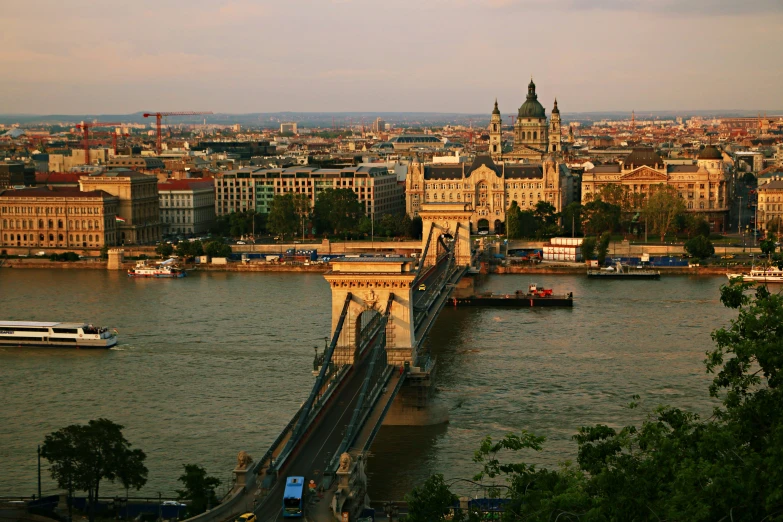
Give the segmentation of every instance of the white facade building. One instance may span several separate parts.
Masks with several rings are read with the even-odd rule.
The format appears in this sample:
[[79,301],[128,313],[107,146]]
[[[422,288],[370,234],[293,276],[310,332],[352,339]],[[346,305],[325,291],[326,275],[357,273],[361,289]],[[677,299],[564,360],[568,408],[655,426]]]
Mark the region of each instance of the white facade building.
[[160,215],[165,234],[180,234],[185,235],[206,233],[215,222],[215,196],[213,180],[181,179],[158,184],[158,189],[160,200]]

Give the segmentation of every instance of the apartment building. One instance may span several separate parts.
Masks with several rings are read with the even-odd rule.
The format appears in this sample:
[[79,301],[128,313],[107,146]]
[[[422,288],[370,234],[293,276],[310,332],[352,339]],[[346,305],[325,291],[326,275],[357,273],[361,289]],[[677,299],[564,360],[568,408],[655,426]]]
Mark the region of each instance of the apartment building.
[[94,248],[116,245],[118,237],[116,218],[120,199],[100,190],[83,192],[74,188],[34,188],[18,190],[0,190],[0,246],[13,247]]
[[180,179],[158,184],[158,189],[160,204],[160,216],[164,234],[174,234],[189,235],[206,233],[214,225],[215,217],[215,188],[213,179]]
[[386,166],[362,165],[338,169],[322,169],[304,166],[273,169],[245,168],[224,173],[222,177],[215,179],[215,213],[219,216],[234,212],[254,210],[260,213],[268,213],[273,196],[289,193],[306,195],[314,206],[317,195],[327,189],[349,189],[355,192],[368,215],[398,214],[405,210],[403,193],[404,189],[398,185],[395,174],[389,172]]

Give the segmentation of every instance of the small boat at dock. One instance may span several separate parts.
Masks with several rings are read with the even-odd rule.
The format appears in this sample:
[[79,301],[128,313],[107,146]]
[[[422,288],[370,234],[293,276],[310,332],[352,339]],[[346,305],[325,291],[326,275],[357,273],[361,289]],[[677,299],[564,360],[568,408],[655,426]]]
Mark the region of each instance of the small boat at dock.
[[148,264],[147,261],[139,261],[134,268],[128,269],[128,277],[134,277],[157,278],[181,278],[187,275],[185,270],[176,264],[176,258],[171,258],[167,260],[153,265]]
[[461,298],[457,297],[450,298],[454,307],[465,306],[508,307],[573,307],[573,293],[569,293],[561,295],[555,295],[551,289],[544,289],[534,283],[529,286],[527,292],[519,290],[511,294],[481,293],[468,297]]
[[613,266],[605,267],[599,270],[588,270],[587,273],[588,278],[605,279],[647,279],[656,280],[660,279],[660,271],[641,268],[632,269],[628,267],[624,267],[619,261]]
[[730,280],[741,278],[743,282],[779,283],[783,283],[783,271],[776,266],[771,266],[761,267],[753,266],[749,274],[747,273],[727,273],[727,278]]

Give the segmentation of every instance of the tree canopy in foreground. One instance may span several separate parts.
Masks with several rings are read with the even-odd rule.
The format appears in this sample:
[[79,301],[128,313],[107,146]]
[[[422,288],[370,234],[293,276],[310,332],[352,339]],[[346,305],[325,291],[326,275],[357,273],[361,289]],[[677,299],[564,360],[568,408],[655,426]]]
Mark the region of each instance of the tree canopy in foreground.
[[118,481],[127,489],[133,488],[138,490],[146,484],[148,471],[144,464],[146,456],[141,449],[133,449],[122,433],[123,426],[103,418],[89,421],[86,425],[70,425],[47,435],[41,448],[41,455],[51,463],[50,473],[60,488],[68,490],[70,495],[74,491],[88,491],[90,521],[95,519],[95,499],[99,498],[100,484],[104,479],[113,482]]
[[[539,451],[545,439],[525,432],[520,435],[511,434],[498,441],[486,437],[473,459],[481,468],[475,479],[494,486],[496,495],[508,499],[503,521],[623,521],[754,522],[783,520],[783,322],[783,297],[760,286],[751,294],[749,284],[735,283],[721,288],[721,302],[738,313],[729,326],[713,331],[714,348],[706,353],[705,367],[714,377],[708,392],[718,403],[709,419],[673,406],[658,406],[640,426],[627,426],[619,430],[603,424],[582,427],[574,437],[579,449],[576,465],[567,461],[557,470],[541,469],[514,458],[521,451]],[[434,477],[410,495],[413,520],[421,520],[417,506],[431,504],[427,516],[443,512],[454,499],[442,478]],[[474,520],[476,514],[460,513],[453,519]]]

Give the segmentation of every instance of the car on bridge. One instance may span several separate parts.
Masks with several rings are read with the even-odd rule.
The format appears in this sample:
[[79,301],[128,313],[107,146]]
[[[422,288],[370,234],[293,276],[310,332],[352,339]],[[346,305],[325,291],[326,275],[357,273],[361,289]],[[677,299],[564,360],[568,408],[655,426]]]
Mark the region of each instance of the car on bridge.
[[236,519],[236,522],[257,522],[257,518],[255,514],[253,513],[245,513]]
[[426,288],[426,284],[423,283],[419,285],[418,288],[419,291],[426,291],[427,287]]

